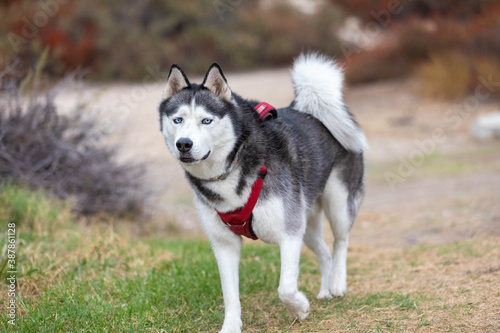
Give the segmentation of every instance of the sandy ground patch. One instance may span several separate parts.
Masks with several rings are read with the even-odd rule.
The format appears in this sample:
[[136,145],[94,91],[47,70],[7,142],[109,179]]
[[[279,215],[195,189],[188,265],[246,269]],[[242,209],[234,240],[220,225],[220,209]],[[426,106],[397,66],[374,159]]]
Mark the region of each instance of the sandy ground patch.
[[[497,110],[499,105],[491,102],[468,111],[464,107],[465,101],[448,102],[424,99],[414,93],[414,83],[406,80],[388,82],[345,88],[346,101],[367,135],[371,149],[366,153],[367,169],[367,190],[365,199],[353,230],[351,244],[360,245],[389,247],[420,243],[437,243],[477,236],[499,235],[500,212],[497,204],[500,200],[500,142],[476,142],[469,133],[469,128],[477,114]],[[149,185],[156,193],[151,201],[151,211],[160,221],[174,217],[180,229],[191,233],[201,233],[193,203],[193,195],[178,163],[170,156],[159,130],[157,107],[164,84],[112,84],[88,86],[62,95],[58,102],[68,106],[75,100],[85,100],[91,109],[100,111],[104,123],[111,124],[111,141],[120,143],[122,150],[121,160],[139,160],[148,162],[147,177]],[[278,107],[287,106],[293,98],[293,90],[288,69],[278,69],[247,73],[228,73],[227,77],[231,88],[242,96],[266,101]],[[396,184],[386,179],[388,173],[402,177]],[[412,157],[421,157],[417,165],[406,166]],[[201,82],[199,78],[191,78],[191,82]],[[435,140],[436,130],[440,133],[439,140]],[[324,236],[331,240],[330,232]]]

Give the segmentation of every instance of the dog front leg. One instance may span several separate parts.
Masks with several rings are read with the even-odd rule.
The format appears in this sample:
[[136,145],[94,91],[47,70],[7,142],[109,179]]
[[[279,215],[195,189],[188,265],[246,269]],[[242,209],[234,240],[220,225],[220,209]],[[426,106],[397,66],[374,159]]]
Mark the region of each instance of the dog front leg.
[[222,288],[225,308],[225,318],[221,332],[226,333],[237,333],[241,332],[242,325],[241,316],[241,308],[239,296],[239,267],[241,244],[241,237],[230,234],[222,240],[218,238],[212,238],[212,246],[218,265]]
[[197,198],[196,203],[204,229],[210,239],[213,251],[215,255],[218,265],[222,288],[225,308],[225,317],[221,332],[226,333],[241,332],[242,325],[241,316],[241,308],[239,296],[239,266],[241,246],[242,242],[241,237],[231,232],[229,228],[223,223],[214,209],[204,204],[205,203]]
[[309,303],[306,297],[302,292],[298,291],[298,283],[299,269],[300,253],[302,245],[302,239],[297,237],[288,237],[279,242],[281,257],[281,270],[280,281],[278,291],[279,297],[295,318],[302,320],[306,318],[309,314]]

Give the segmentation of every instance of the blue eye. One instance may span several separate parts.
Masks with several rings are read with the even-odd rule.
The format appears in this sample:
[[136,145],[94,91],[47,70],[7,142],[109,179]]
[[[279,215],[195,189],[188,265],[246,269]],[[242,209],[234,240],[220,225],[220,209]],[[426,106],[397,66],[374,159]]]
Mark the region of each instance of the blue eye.
[[173,121],[175,124],[180,124],[181,123],[183,119],[179,117],[178,118],[174,118]]
[[211,124],[213,120],[211,119],[206,118],[202,120],[202,124],[209,125],[207,124]]

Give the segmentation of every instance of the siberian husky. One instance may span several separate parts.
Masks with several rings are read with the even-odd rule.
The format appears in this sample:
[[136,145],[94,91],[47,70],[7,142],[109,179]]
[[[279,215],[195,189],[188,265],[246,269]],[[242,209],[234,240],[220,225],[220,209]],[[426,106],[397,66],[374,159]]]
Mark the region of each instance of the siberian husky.
[[[309,315],[309,302],[303,293],[298,290],[299,258],[303,241],[315,254],[320,265],[321,281],[318,299],[342,296],[346,290],[346,262],[349,234],[364,194],[364,168],[363,151],[366,147],[365,135],[343,102],[342,91],[343,75],[339,67],[330,59],[317,53],[299,55],[293,64],[292,77],[296,97],[289,106],[278,110],[276,119],[264,120],[256,109],[260,102],[245,99],[232,91],[219,65],[215,63],[209,68],[201,85],[191,83],[178,65],[172,65],[159,107],[161,132],[171,153],[180,163],[196,195],[196,205],[205,231],[210,239],[219,268],[225,307],[225,317],[221,332],[241,332],[242,328],[238,270],[242,243],[241,234],[270,243],[279,245],[281,256],[281,273],[278,291],[279,297],[295,318],[302,320]],[[323,212],[329,221],[334,236],[333,257],[323,238]],[[239,225],[231,225],[231,220],[223,219],[224,213],[238,211],[242,208],[252,213]],[[239,235],[233,231],[241,229]],[[265,103],[263,109],[269,109]]]

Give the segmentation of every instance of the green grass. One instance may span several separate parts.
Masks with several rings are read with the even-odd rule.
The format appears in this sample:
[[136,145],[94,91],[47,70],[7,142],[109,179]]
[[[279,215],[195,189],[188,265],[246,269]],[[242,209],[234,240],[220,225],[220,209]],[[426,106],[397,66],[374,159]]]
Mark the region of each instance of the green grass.
[[[75,261],[66,268],[63,276],[55,283],[47,283],[35,297],[26,293],[20,295],[19,300],[22,304],[22,314],[17,321],[18,331],[23,332],[127,332],[148,331],[185,332],[212,331],[223,322],[223,302],[216,262],[207,241],[165,241],[154,239],[148,241],[150,247],[141,255],[154,257],[156,253],[172,253],[175,257],[135,271],[131,266],[135,258],[127,256],[125,247],[120,260],[99,260],[98,253],[90,260]],[[240,288],[245,326],[265,330],[268,324],[265,314],[270,315],[272,321],[283,327],[287,327],[294,321],[281,304],[276,292],[279,275],[279,254],[276,247],[249,245],[244,247],[242,258]],[[347,310],[364,307],[365,311],[382,308],[394,308],[403,313],[415,311],[419,301],[409,294],[387,292],[370,294],[363,297],[352,295],[333,301],[313,301],[312,322],[331,316],[343,317]],[[43,268],[49,263],[42,260],[38,266],[30,267],[31,271],[19,276],[20,281],[50,278],[50,272]],[[301,267],[302,273],[306,275],[316,273],[310,259],[304,258]],[[313,289],[304,290],[312,300],[318,288],[319,278]]]
[[[0,191],[0,205],[4,221],[15,221],[17,226],[18,314],[15,329],[8,324],[5,311],[0,314],[2,321],[1,332],[217,332],[223,323],[224,308],[217,266],[209,242],[205,240],[185,240],[135,236],[124,228],[114,228],[112,219],[104,223],[88,224],[73,218],[67,205],[51,199],[41,192],[30,192],[14,186],[4,186]],[[330,300],[315,300],[320,282],[318,264],[308,251],[301,258],[299,286],[311,302],[310,317],[303,322],[296,322],[282,304],[277,294],[280,266],[278,246],[265,246],[258,242],[244,243],[240,268],[240,289],[244,330],[248,332],[329,332],[334,331],[397,332],[435,329],[437,323],[432,318],[438,314],[455,318],[473,318],[481,309],[479,300],[466,299],[479,293],[475,285],[462,285],[457,292],[460,301],[447,304],[424,288],[390,289],[393,283],[415,279],[415,268],[433,257],[435,269],[448,268],[441,263],[443,259],[464,260],[475,260],[488,253],[494,255],[498,248],[492,245],[476,246],[471,242],[411,247],[380,257],[375,261],[354,251],[348,260],[348,293],[342,298]],[[6,260],[6,237],[1,237],[1,267]],[[454,319],[450,327],[455,328],[469,324],[461,319]],[[9,300],[4,296],[2,304]],[[0,274],[5,275],[5,268]]]
[[[145,272],[138,274],[129,266],[127,261],[82,262],[68,270],[63,281],[53,285],[45,286],[34,305],[25,304],[26,315],[18,323],[21,330],[27,332],[60,332],[81,331],[96,332],[105,330],[119,332],[132,332],[158,328],[162,328],[169,332],[177,330],[182,327],[188,331],[194,331],[202,323],[206,325],[220,320],[221,312],[211,310],[217,308],[220,292],[215,262],[211,260],[209,244],[205,242],[192,242],[184,244],[180,242],[166,242],[152,247],[150,252],[143,254],[154,256],[155,251],[170,250],[179,255],[177,259],[160,263],[151,267]],[[89,269],[93,272],[91,277],[88,273]]]
[[24,227],[25,230],[33,230],[37,228],[42,221],[46,226],[55,227],[63,219],[71,219],[68,205],[62,201],[50,200],[43,191],[31,191],[22,187],[13,185],[9,183],[3,184],[0,183],[0,223],[3,225],[7,223],[15,223],[19,227]]

